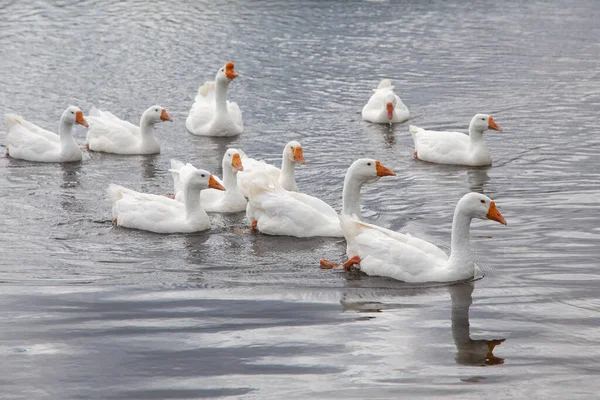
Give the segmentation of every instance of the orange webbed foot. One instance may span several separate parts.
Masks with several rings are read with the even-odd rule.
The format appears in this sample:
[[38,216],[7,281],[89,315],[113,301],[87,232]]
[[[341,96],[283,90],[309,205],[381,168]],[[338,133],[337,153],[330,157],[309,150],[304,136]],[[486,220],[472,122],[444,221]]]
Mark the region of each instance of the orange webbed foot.
[[171,199],[175,199],[175,194],[165,194],[164,196]]
[[113,220],[114,224],[118,224],[118,217],[114,217]]
[[320,268],[323,269],[331,269],[339,267],[339,264],[325,259],[320,259]]
[[416,151],[414,152],[413,153],[413,157],[416,159],[418,159],[418,152]]
[[252,220],[250,227],[251,230],[254,231],[258,228],[257,227],[258,221],[256,220]]
[[354,256],[347,260],[347,262],[343,264],[343,266],[345,269],[349,269],[354,265],[360,264],[361,260],[359,256],[357,255]]

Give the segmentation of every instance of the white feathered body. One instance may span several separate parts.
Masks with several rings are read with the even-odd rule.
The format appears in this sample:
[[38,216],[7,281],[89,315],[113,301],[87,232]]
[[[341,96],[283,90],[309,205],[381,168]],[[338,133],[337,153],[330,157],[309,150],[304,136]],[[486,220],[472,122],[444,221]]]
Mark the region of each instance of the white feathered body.
[[[406,105],[402,101],[394,92],[390,81],[386,79],[379,84],[378,88],[373,90],[374,93],[371,96],[369,100],[362,110],[362,119],[374,123],[400,123],[409,119],[410,113]],[[385,104],[386,97],[388,93],[392,93],[396,100],[396,104],[393,113],[393,117],[390,121]]]
[[40,162],[67,162],[80,161],[82,158],[82,152],[72,136],[64,138],[65,144],[61,143],[61,137],[57,134],[42,128],[26,120],[21,116],[14,114],[7,114],[5,118],[6,122],[7,136],[7,150],[10,157],[31,161]]
[[[230,190],[226,187],[225,191],[213,189],[205,189],[200,192],[200,199],[203,209],[208,212],[229,213],[241,212],[246,210],[247,203],[246,199],[239,190]],[[183,200],[183,186],[188,177],[192,172],[198,169],[189,163],[185,164],[177,160],[171,159],[171,171],[174,183],[174,191],[175,199],[182,202]],[[224,184],[220,177],[213,176],[222,186]]]
[[257,220],[257,228],[263,234],[302,237],[314,237],[318,236],[333,237],[342,237],[338,216],[333,208],[318,198],[301,193],[284,190],[273,176],[265,172],[251,175],[252,182],[246,182],[250,190],[248,195],[247,218],[251,221]]
[[190,233],[210,229],[210,221],[205,211],[201,208],[192,213],[187,213],[184,203],[159,195],[141,193],[118,185],[110,184],[107,191],[108,196],[112,203],[112,214],[118,226],[166,234],[171,233]]
[[222,112],[217,107],[215,94],[216,90],[216,83],[213,81],[206,81],[200,88],[186,120],[186,128],[193,134],[203,136],[234,136],[243,133],[243,121],[241,111],[237,103],[226,100],[226,112]]
[[451,271],[447,267],[449,258],[443,250],[428,242],[418,238],[359,221],[347,216],[341,215],[340,221],[343,232],[347,242],[347,254],[348,258],[358,255],[361,259],[359,269],[368,275],[388,277],[407,282],[440,282],[455,281],[468,278],[471,276],[457,276],[455,271]]
[[120,119],[108,111],[103,111],[93,107],[86,118],[89,124],[86,142],[89,150],[103,152],[128,155],[143,154],[153,154],[160,153],[160,144],[152,134],[148,134],[144,139],[142,136],[141,128],[129,122]]
[[483,139],[479,140],[472,140],[469,135],[459,132],[426,130],[416,126],[410,125],[409,129],[414,141],[416,157],[421,160],[441,164],[446,164],[472,166],[484,166],[492,164],[492,160],[491,155]]

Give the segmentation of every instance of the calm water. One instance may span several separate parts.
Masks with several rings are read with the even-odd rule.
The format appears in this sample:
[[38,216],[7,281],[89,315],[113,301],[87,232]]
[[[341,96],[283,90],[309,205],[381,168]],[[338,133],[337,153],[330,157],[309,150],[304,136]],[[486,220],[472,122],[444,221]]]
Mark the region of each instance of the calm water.
[[[294,1],[244,2],[2,2],[0,8],[0,112],[16,112],[45,127],[54,129],[65,106],[75,104],[87,111],[94,105],[135,122],[150,104],[164,105],[176,122],[156,128],[164,151],[156,157],[130,157],[96,154],[74,165],[41,165],[0,157],[0,356],[0,399],[189,399],[219,397],[268,399],[501,398],[592,398],[597,397],[600,349],[599,153],[600,79],[600,3],[594,0],[431,2]],[[212,216],[213,230],[202,234],[164,236],[113,227],[105,189],[112,182],[152,193],[171,192],[169,158],[179,158],[219,173],[223,151],[231,145],[278,164],[283,145],[294,138],[302,143],[308,163],[296,171],[302,192],[318,195],[339,210],[344,171],[357,157],[375,157],[398,172],[398,178],[385,179],[364,189],[365,216],[378,224],[422,236],[447,249],[454,203],[467,191],[480,191],[495,199],[509,225],[474,221],[471,240],[484,278],[461,286],[410,286],[390,280],[318,269],[318,258],[342,259],[346,247],[341,239],[300,240],[250,234],[244,215]],[[382,78],[390,78],[414,117],[411,122],[428,128],[465,130],[475,112],[491,113],[504,131],[486,134],[495,165],[487,170],[445,167],[415,161],[407,123],[390,128],[363,123],[359,113],[373,89]],[[234,61],[241,76],[231,86],[230,98],[242,107],[246,131],[232,140],[193,137],[183,125],[198,87],[228,60]],[[76,137],[83,144],[86,130],[79,127]],[[505,338],[490,357],[487,350]]]

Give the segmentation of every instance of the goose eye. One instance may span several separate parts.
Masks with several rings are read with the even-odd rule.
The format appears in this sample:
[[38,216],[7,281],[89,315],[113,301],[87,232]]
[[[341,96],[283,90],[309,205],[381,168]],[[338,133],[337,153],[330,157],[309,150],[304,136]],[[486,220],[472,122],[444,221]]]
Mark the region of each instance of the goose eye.
[[160,110],[156,109],[154,110],[157,112]]
[[371,162],[368,162],[367,165],[370,166],[371,166]]
[[487,202],[485,200],[481,200],[481,203],[484,204]]
[[71,111],[72,114],[75,114],[73,113],[75,112]]
[[205,177],[205,174],[201,174],[201,177]]
[[485,118],[481,118],[482,121],[485,121]]

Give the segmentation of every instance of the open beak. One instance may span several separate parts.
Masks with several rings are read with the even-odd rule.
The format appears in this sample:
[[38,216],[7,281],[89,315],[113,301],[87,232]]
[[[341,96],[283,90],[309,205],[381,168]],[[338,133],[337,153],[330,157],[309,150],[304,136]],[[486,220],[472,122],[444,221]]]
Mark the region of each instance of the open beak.
[[490,204],[488,212],[486,216],[488,219],[496,221],[502,224],[507,225],[506,221],[500,212],[496,207],[494,202],[493,200]]
[[396,174],[395,172],[381,165],[379,161],[376,161],[376,166],[377,176],[381,177],[386,176],[395,176]]
[[232,80],[238,77],[240,75],[236,72],[234,68],[234,63],[232,62],[227,62],[225,68],[225,74],[228,79]]
[[163,121],[168,121],[173,122],[172,118],[168,115],[165,109],[162,109],[161,115],[160,118]]
[[86,127],[86,128],[89,127],[88,123],[87,122],[84,118],[83,113],[82,111],[77,111],[76,114],[76,118],[75,120],[77,124],[80,124]]
[[303,153],[302,147],[299,146],[294,149],[294,151],[293,156],[295,161],[302,164],[305,164],[306,162],[304,158]]
[[393,115],[394,107],[393,103],[390,102],[386,104],[387,113],[388,115],[388,119],[391,120],[393,119]]
[[208,183],[209,188],[226,191],[225,190],[225,188],[211,175],[209,179],[209,185]]
[[492,130],[501,131],[503,130],[496,124],[496,123],[490,115],[488,123],[488,129]]
[[232,166],[238,170],[238,171],[242,171],[244,170],[241,159],[240,155],[236,153],[236,154],[233,155],[232,162]]

